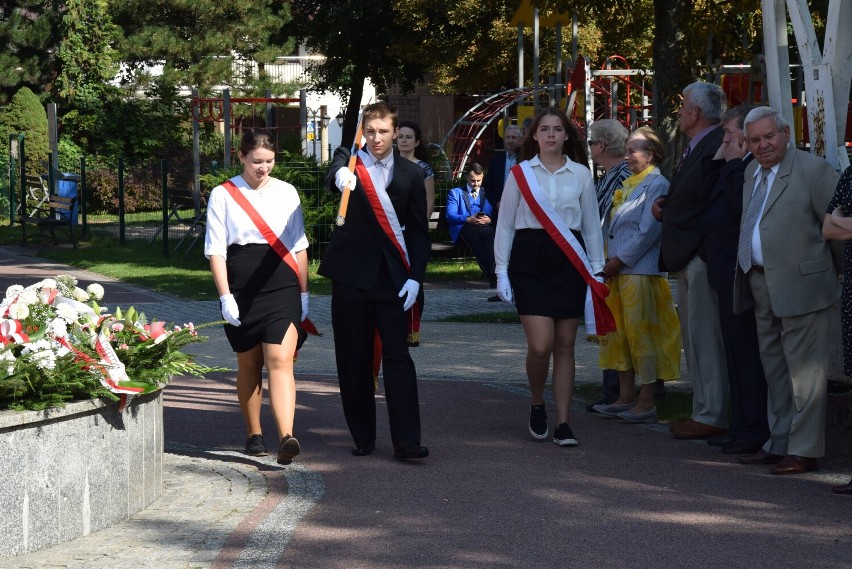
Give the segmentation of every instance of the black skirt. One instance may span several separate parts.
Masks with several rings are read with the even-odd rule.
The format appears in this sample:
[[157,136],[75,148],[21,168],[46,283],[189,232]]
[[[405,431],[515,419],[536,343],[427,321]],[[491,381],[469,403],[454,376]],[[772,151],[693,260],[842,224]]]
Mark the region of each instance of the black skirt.
[[226,263],[229,286],[239,308],[241,325],[237,327],[228,324],[224,325],[226,336],[234,352],[246,352],[261,343],[280,344],[291,324],[295,324],[300,335],[299,346],[306,336],[300,327],[301,311],[300,291],[296,274],[268,244],[245,244],[228,246]]
[[[536,315],[559,319],[568,318],[579,318],[583,316],[587,286],[585,281],[559,247],[550,237],[544,229],[521,229],[516,231],[513,241],[508,269],[518,315]],[[584,243],[578,232],[573,232],[582,247]]]

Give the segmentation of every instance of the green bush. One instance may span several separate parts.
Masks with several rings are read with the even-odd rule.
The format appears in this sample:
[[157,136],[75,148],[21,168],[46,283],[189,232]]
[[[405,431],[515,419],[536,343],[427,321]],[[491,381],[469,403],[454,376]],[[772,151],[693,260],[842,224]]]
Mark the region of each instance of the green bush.
[[[162,206],[162,186],[160,164],[158,163],[130,164],[124,167],[124,201],[126,213],[160,210]],[[119,202],[118,190],[119,186],[118,169],[110,160],[99,157],[87,159],[86,179],[87,191],[86,209],[93,213],[117,213]]]
[[0,218],[6,219],[9,214],[9,171],[9,157],[7,152],[0,152]]
[[13,97],[9,104],[0,113],[0,132],[3,136],[4,141],[8,141],[8,134],[25,133],[25,151],[27,163],[26,169],[28,175],[39,176],[47,170],[42,163],[47,161],[49,153],[47,115],[38,97],[28,87],[22,87]]
[[58,143],[59,167],[61,172],[75,173],[79,174],[81,159],[84,155],[84,151],[68,137],[62,136]]

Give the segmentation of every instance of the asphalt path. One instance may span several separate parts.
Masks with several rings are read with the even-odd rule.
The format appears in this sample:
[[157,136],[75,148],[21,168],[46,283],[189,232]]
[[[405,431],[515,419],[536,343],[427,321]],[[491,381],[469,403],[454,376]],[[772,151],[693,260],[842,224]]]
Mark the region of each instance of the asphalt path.
[[[577,402],[570,421],[580,444],[574,449],[533,441],[527,432],[529,401],[523,373],[523,335],[518,326],[423,322],[423,344],[412,351],[419,373],[423,439],[432,454],[423,461],[401,462],[393,460],[382,388],[377,394],[378,434],[376,453],[367,457],[353,457],[337,389],[326,299],[312,300],[312,315],[327,336],[309,339],[297,361],[298,404],[295,429],[304,452],[292,466],[278,467],[272,457],[254,458],[243,456],[244,428],[235,397],[233,372],[216,373],[205,379],[177,378],[165,389],[165,484],[164,496],[147,509],[108,530],[27,555],[0,560],[0,567],[283,568],[383,568],[744,567],[852,568],[851,499],[830,494],[830,486],[848,481],[849,471],[829,468],[799,476],[774,476],[763,466],[744,466],[701,441],[673,440],[664,425],[636,425],[588,413]],[[136,305],[182,317],[215,318],[215,303],[192,303],[117,283],[107,285],[107,304],[118,295]],[[0,287],[6,278],[21,282],[65,272],[104,283],[102,278],[21,256],[21,251],[0,249]],[[441,310],[506,310],[484,301],[492,291],[475,287],[458,291],[427,290],[427,318],[437,317]],[[594,346],[577,341],[578,382],[597,382],[599,377]],[[220,335],[213,328],[203,356],[212,362],[235,363]],[[276,430],[268,405],[263,408],[263,427],[270,443]],[[687,379],[674,386],[688,389]]]

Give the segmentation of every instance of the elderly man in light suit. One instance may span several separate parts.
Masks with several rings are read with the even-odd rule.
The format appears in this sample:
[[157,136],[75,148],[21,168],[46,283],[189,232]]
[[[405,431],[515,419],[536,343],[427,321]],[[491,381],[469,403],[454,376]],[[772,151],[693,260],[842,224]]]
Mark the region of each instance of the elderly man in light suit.
[[771,465],[770,472],[777,474],[798,474],[818,469],[817,459],[824,455],[827,380],[830,348],[831,307],[840,298],[840,287],[837,276],[842,250],[833,248],[822,236],[823,221],[839,177],[826,160],[790,146],[790,129],[778,111],[768,107],[758,107],[749,113],[744,122],[747,144],[755,159],[746,170],[743,195],[743,213],[734,288],[734,312],[754,306],[762,361],[768,385],[768,411],[770,438],[759,452],[739,458],[740,463]]

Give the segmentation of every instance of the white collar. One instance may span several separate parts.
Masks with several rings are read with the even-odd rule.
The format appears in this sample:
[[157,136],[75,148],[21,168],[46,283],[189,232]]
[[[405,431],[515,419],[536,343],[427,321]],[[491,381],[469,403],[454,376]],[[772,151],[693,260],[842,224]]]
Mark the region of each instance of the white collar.
[[[563,159],[565,160],[565,164],[559,168],[551,174],[556,174],[564,170],[571,172],[575,172],[573,166],[577,165],[569,159],[566,155],[563,155]],[[537,166],[541,168],[550,173],[547,169],[542,163],[537,153],[533,158],[529,160],[530,166]]]

